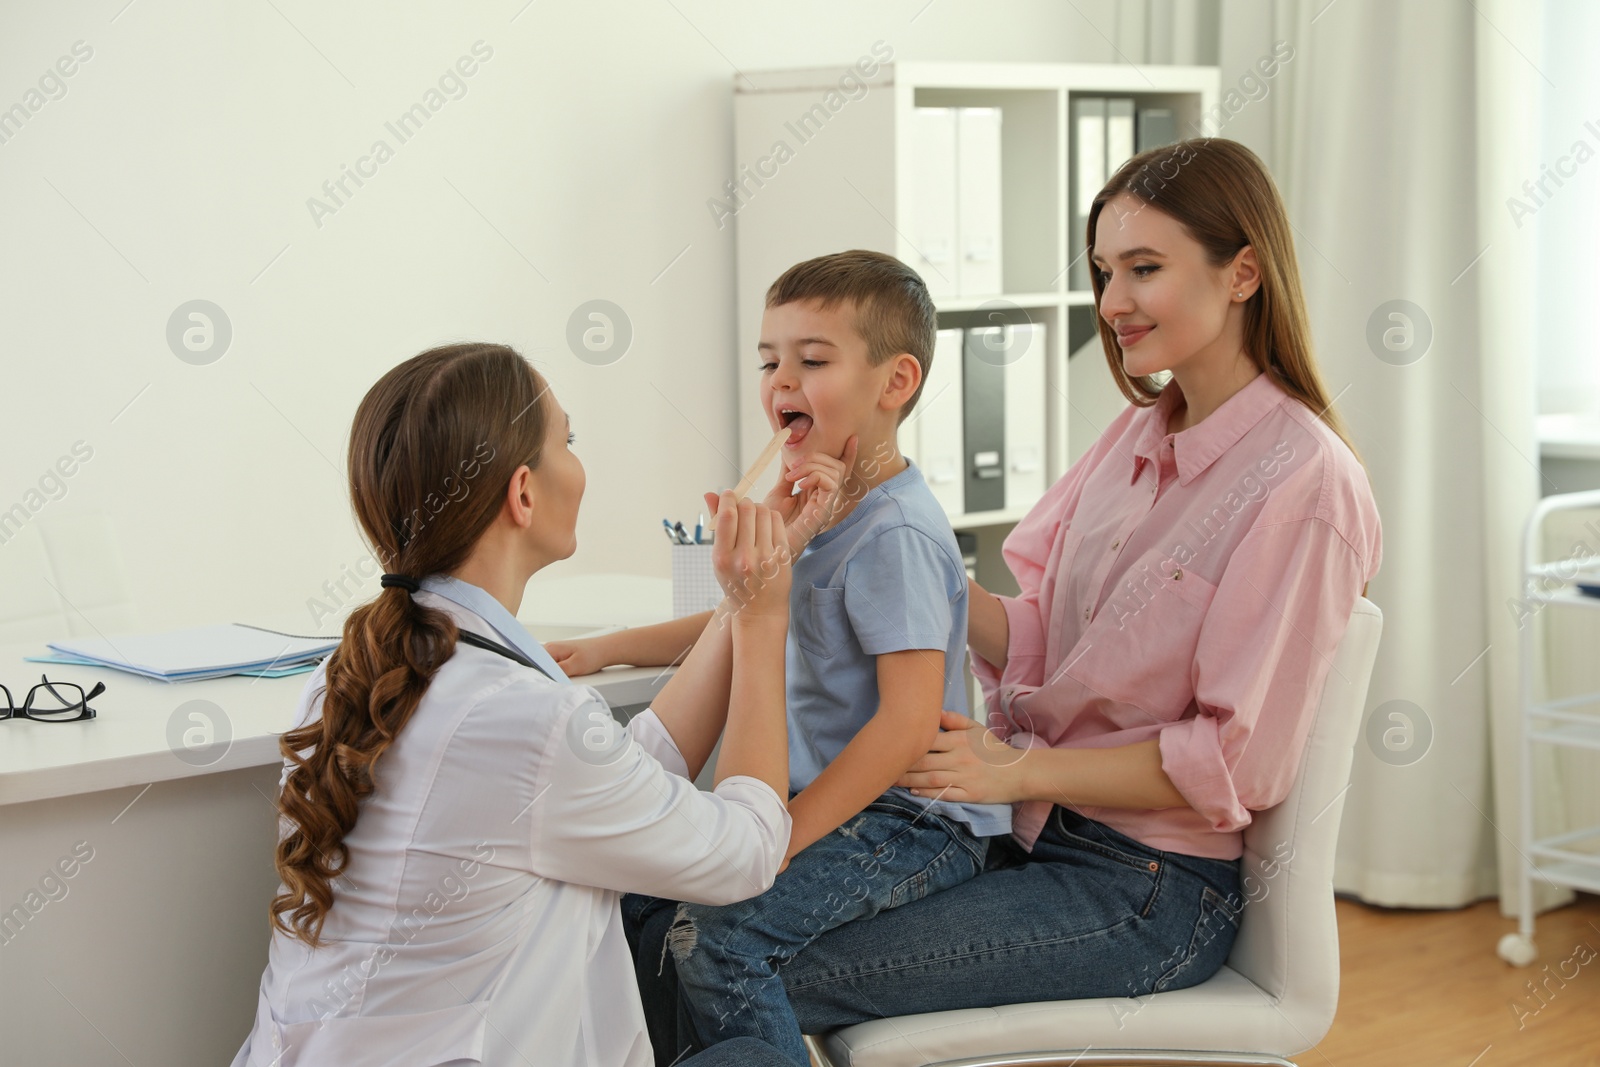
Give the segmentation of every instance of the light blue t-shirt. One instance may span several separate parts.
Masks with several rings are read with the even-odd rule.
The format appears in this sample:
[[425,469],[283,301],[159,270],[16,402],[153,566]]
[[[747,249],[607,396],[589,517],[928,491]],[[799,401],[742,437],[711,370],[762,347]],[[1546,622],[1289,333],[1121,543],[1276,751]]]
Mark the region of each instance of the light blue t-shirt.
[[[810,784],[876,713],[879,703],[876,656],[915,648],[944,652],[944,709],[968,712],[964,675],[968,617],[967,578],[949,521],[914,464],[907,469],[870,490],[841,524],[815,537],[794,563],[786,662],[791,791],[798,792]],[[894,786],[890,792],[968,826],[980,837],[1010,832],[1012,807],[933,801]]]

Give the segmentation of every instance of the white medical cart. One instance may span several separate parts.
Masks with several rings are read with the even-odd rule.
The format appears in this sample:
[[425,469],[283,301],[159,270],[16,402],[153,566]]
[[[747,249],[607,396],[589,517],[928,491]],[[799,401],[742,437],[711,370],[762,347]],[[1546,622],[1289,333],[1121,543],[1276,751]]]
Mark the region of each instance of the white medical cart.
[[[1534,617],[1527,617],[1520,627],[1520,683],[1522,708],[1520,849],[1522,862],[1519,931],[1504,935],[1498,945],[1499,957],[1516,966],[1525,966],[1535,960],[1533,879],[1600,894],[1600,853],[1580,850],[1580,844],[1600,842],[1600,825],[1542,838],[1534,837],[1533,745],[1548,744],[1600,750],[1600,691],[1537,701],[1536,681],[1543,664],[1543,646],[1535,637]],[[1600,585],[1600,554],[1575,554],[1556,561],[1542,561],[1546,521],[1557,512],[1600,507],[1600,491],[1554,495],[1543,499],[1532,512],[1524,532],[1523,609],[1541,613],[1547,607],[1600,609],[1600,598],[1581,592],[1579,585]],[[1593,547],[1579,546],[1592,553]]]

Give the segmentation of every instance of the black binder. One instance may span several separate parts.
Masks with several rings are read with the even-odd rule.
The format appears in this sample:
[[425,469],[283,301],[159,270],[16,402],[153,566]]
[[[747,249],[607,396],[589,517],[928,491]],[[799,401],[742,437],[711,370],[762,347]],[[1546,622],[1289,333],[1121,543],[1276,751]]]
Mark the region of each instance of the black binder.
[[967,329],[963,351],[965,511],[969,513],[1004,509],[1005,504],[1005,376],[1006,352],[1011,332],[998,325]]

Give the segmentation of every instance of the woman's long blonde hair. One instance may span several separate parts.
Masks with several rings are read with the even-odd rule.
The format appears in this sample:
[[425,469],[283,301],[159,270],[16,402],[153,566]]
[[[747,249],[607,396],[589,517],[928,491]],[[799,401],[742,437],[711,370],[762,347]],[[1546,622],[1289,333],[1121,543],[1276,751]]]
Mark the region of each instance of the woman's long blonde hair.
[[[1360,458],[1330,398],[1313,355],[1306,309],[1289,222],[1281,197],[1264,164],[1250,149],[1235,141],[1218,138],[1196,138],[1148,150],[1129,159],[1094,197],[1087,221],[1087,255],[1093,257],[1097,221],[1104,206],[1124,192],[1178,221],[1205,249],[1212,267],[1222,267],[1246,246],[1253,247],[1261,277],[1259,288],[1244,305],[1244,344],[1247,357],[1277,385],[1316,414]],[[1096,323],[1111,372],[1125,398],[1140,407],[1153,404],[1164,383],[1150,376],[1130,377],[1124,369],[1114,328],[1096,313]],[[1097,313],[1104,286],[1098,272],[1090,269]]]
[[[419,354],[386,373],[363,398],[355,416],[348,452],[349,488],[356,519],[387,571],[418,579],[457,568],[499,512],[507,483],[518,466],[539,466],[547,419],[543,379],[517,352],[505,346],[475,343],[440,347]],[[283,888],[270,905],[274,927],[315,947],[334,898],[334,881],[350,861],[344,839],[357,822],[363,800],[376,791],[375,765],[408,723],[437,671],[454,653],[459,629],[450,615],[419,603],[403,588],[390,586],[348,616],[339,646],[327,661],[321,715],[282,736],[279,747],[291,767],[278,802],[285,828],[274,857]]]

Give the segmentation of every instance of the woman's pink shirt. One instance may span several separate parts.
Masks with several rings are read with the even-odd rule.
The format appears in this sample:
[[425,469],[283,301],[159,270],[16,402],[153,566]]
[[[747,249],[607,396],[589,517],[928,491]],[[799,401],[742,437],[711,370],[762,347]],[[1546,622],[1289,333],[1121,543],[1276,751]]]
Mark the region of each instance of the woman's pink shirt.
[[[1261,373],[1200,423],[1177,434],[1167,433],[1169,415],[1182,395],[1172,381],[1151,407],[1128,406],[1005,539],[1002,554],[1021,587],[1018,597],[1000,597],[1009,621],[1008,659],[1002,671],[972,654],[993,727],[1018,747],[1086,748],[1124,746],[1158,737],[1163,769],[1190,806],[1154,811],[1071,805],[1074,809],[1152,847],[1225,860],[1242,855],[1242,828],[1289,793],[1334,655],[1359,594],[1381,564],[1381,527],[1364,468],[1343,442],[1310,410]],[[1029,800],[1016,805],[1013,835],[1031,849],[1052,809],[1051,801]]]

